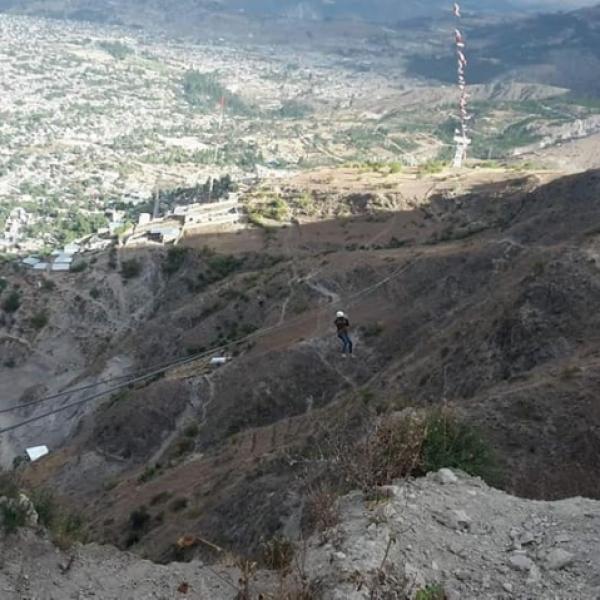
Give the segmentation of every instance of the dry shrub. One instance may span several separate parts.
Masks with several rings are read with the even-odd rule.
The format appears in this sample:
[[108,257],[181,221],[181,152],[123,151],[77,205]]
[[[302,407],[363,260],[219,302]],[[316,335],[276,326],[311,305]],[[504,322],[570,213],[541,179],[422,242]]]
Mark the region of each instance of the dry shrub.
[[240,572],[240,576],[238,582],[238,592],[234,600],[253,600],[252,585],[255,579],[257,573],[258,567],[257,563],[240,557],[236,562],[236,566]]
[[388,485],[394,480],[410,476],[420,465],[423,446],[426,438],[426,424],[424,420],[416,416],[392,418],[380,424],[376,430],[370,445],[370,460],[372,471],[373,485],[377,486]]
[[367,493],[377,487],[391,484],[393,480],[408,477],[420,468],[422,453],[427,431],[425,419],[416,415],[397,415],[378,420],[370,432],[347,451],[340,455],[342,472],[346,483],[353,488],[358,487]]
[[320,592],[318,582],[310,580],[307,573],[306,566],[307,550],[308,548],[306,539],[302,539],[296,548],[293,558],[288,567],[280,572],[279,584],[277,592],[272,596],[264,596],[262,600],[318,600],[322,596]]
[[497,485],[503,478],[493,450],[488,441],[477,429],[462,421],[450,409],[435,409],[430,411],[414,412],[405,411],[370,420],[366,428],[351,437],[342,430],[329,436],[320,460],[321,466],[319,479],[327,481],[338,494],[343,494],[353,489],[360,489],[368,494],[396,480],[412,476],[421,476],[444,467],[459,469],[471,475],[481,477],[490,484]]
[[282,571],[288,569],[293,562],[295,551],[294,545],[288,538],[281,536],[276,536],[261,545],[261,563],[268,569],[275,571]]
[[315,529],[318,531],[323,532],[336,526],[339,521],[338,493],[332,488],[324,484],[320,484],[310,491],[306,500],[306,512],[310,529]]

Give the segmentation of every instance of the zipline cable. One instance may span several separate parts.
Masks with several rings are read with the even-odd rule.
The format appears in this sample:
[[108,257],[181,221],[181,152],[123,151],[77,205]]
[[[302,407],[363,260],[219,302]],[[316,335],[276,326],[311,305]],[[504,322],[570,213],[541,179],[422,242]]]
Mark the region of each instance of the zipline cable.
[[[59,413],[88,403],[150,378],[163,374],[173,368],[194,362],[202,358],[206,358],[212,354],[263,336],[273,331],[286,329],[305,319],[305,315],[301,315],[281,325],[275,325],[259,330],[241,338],[213,348],[199,354],[172,362],[168,365],[139,376],[113,387],[77,401],[66,404],[60,407],[39,415],[0,429],[0,435],[20,428]],[[350,295],[345,304],[350,307],[360,298],[378,289],[399,276],[411,265],[413,261],[409,261],[392,273],[376,283]],[[319,312],[325,310],[324,306]]]
[[172,361],[158,363],[136,373],[130,373],[105,379],[76,388],[69,388],[51,395],[42,397],[32,401],[11,406],[4,409],[0,409],[0,414],[4,414],[25,408],[38,405],[67,396],[88,390],[103,385],[107,385],[120,380],[136,378],[161,367],[166,366],[176,366],[178,362],[185,362],[199,355],[193,354],[185,357],[181,357]]

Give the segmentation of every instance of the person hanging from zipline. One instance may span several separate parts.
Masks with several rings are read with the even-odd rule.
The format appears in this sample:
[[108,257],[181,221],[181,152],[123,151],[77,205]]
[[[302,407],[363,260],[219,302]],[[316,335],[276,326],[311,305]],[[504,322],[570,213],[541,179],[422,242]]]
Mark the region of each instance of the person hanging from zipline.
[[353,356],[353,343],[349,335],[350,323],[344,312],[340,311],[336,314],[335,325],[337,329],[337,334],[343,345],[342,350],[342,354],[344,358],[347,356]]

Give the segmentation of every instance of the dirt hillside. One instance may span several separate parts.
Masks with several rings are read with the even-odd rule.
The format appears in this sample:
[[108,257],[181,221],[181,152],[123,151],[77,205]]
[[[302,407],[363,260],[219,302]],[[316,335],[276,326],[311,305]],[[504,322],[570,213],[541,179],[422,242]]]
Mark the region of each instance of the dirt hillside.
[[[536,499],[556,499],[580,495],[599,498],[600,413],[594,397],[599,378],[600,322],[596,308],[600,299],[600,173],[592,171],[562,178],[553,173],[478,172],[430,175],[379,173],[351,169],[313,173],[284,183],[274,181],[248,192],[245,201],[259,224],[251,230],[185,238],[182,251],[120,250],[118,261],[138,260],[141,272],[128,280],[101,254],[86,272],[60,280],[49,294],[36,293],[37,279],[27,274],[22,280],[23,308],[4,319],[3,348],[15,386],[10,403],[38,398],[72,384],[88,384],[222,346],[233,360],[216,370],[201,359],[17,431],[9,439],[12,451],[34,442],[51,443],[52,455],[23,473],[30,485],[52,487],[71,505],[84,508],[94,538],[163,562],[175,558],[175,542],[183,535],[198,535],[239,551],[255,552],[266,538],[298,530],[304,507],[303,456],[322,448],[327,435],[342,428],[350,435],[366,418],[411,407],[425,410],[442,405],[479,430],[498,455],[504,490]],[[339,308],[349,312],[357,357],[343,361],[331,321]],[[29,316],[44,305],[51,316],[48,327],[38,332],[29,327]],[[141,531],[130,531],[130,515],[144,506],[151,518]],[[46,411],[47,404],[3,415],[7,424]],[[52,407],[87,395],[86,390],[54,401]],[[60,360],[50,361],[50,347],[60,349]]]

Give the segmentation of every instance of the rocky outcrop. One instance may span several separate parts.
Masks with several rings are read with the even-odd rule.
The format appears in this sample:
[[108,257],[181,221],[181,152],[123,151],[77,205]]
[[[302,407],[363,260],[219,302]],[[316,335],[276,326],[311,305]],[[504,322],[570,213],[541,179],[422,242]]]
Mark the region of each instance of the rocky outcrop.
[[[598,538],[600,531],[600,502],[577,498],[556,502],[535,502],[517,498],[488,487],[478,479],[445,470],[425,478],[388,487],[379,502],[367,502],[360,492],[344,497],[340,504],[340,525],[326,533],[327,543],[321,546],[311,545],[307,551],[309,570],[312,577],[321,580],[324,598],[351,600],[376,597],[414,597],[418,588],[442,589],[449,599],[550,598],[594,598],[600,593],[600,569],[597,562]],[[402,592],[395,596],[384,595],[385,592]],[[364,583],[358,590],[356,581]]]
[[[358,600],[376,598],[416,598],[419,591],[430,591],[428,598],[444,597],[453,600],[580,598],[596,598],[600,592],[600,569],[597,558],[600,529],[600,502],[578,498],[555,502],[537,502],[509,496],[459,472],[444,470],[415,481],[403,481],[380,490],[376,500],[357,491],[340,499],[338,526],[317,533],[304,544],[297,544],[295,564],[301,565],[306,588],[313,594],[301,597],[329,600]],[[0,587],[6,600],[20,600],[24,597],[60,600],[73,597],[104,600],[156,598],[166,600],[187,596],[215,600],[228,600],[236,598],[280,598],[277,590],[292,589],[295,567],[287,578],[280,574],[262,571],[249,577],[250,596],[238,596],[241,576],[237,569],[204,565],[198,562],[160,566],[112,548],[95,545],[76,546],[67,552],[58,552],[47,539],[23,529],[12,537],[0,539]]]
[[51,600],[63,600],[70,598],[104,600],[144,600],[149,598],[171,600],[178,597],[203,598],[214,600],[230,600],[236,593],[235,579],[221,570],[209,569],[197,563],[178,564],[167,567],[160,566],[127,553],[120,553],[111,547],[94,545],[82,546],[78,545],[67,551],[60,551],[47,539],[26,528],[11,537],[0,538],[0,551],[3,558],[0,570],[0,594],[3,600],[21,600],[25,598]]

